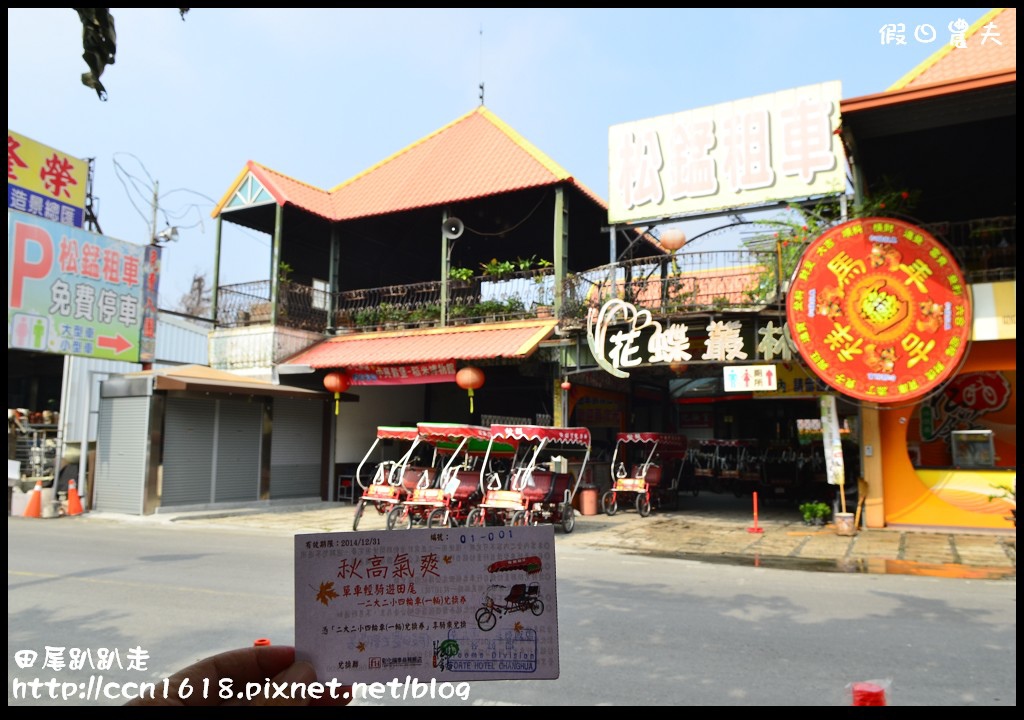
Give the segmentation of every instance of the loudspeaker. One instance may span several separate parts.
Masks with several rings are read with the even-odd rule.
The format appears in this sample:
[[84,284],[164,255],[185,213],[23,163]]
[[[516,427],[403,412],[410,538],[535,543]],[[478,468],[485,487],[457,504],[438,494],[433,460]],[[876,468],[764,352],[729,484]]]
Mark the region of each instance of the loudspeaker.
[[462,221],[452,216],[443,222],[442,232],[445,238],[450,239],[457,239],[464,233],[464,226]]

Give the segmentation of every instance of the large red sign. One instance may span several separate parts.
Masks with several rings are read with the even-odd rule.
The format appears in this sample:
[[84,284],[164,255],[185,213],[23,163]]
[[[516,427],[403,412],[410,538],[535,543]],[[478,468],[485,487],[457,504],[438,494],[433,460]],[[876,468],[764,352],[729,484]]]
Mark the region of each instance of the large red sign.
[[792,335],[802,357],[823,381],[844,395],[879,403],[903,402],[922,397],[940,386],[959,366],[967,347],[972,321],[968,287],[961,269],[949,251],[924,229],[894,218],[870,217],[836,225],[812,242],[804,253],[787,297],[787,316]]

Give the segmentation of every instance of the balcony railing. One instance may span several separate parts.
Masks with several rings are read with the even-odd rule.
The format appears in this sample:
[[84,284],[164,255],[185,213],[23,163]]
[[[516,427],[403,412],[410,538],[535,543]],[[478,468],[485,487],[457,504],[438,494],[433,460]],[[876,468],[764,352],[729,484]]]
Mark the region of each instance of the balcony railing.
[[[632,259],[571,274],[563,281],[558,323],[564,328],[582,327],[591,308],[597,308],[611,298],[619,298],[662,317],[711,312],[759,310],[783,304],[785,285],[792,271],[775,251],[743,250],[685,252],[663,258]],[[293,282],[281,282],[277,324],[320,333],[427,327],[440,324],[442,282],[430,282],[343,291],[334,294]],[[479,276],[466,281],[448,280],[447,325],[470,322],[514,320],[537,316],[554,304],[555,279],[550,268],[512,273],[503,277]],[[997,217],[958,223],[937,223],[925,226],[952,247],[970,283],[1016,279],[1015,217]],[[218,299],[218,325],[226,328],[272,323],[269,280],[220,287]]]

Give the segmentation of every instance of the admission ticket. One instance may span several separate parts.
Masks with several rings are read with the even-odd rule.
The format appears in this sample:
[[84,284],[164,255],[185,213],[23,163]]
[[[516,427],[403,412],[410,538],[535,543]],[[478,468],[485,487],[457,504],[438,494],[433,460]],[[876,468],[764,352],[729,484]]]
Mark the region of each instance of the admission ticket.
[[556,679],[559,673],[554,527],[550,525],[537,526],[430,529],[302,534],[295,536],[295,645],[298,659],[312,662],[322,683],[334,678],[346,684],[384,682],[406,677],[445,680]]

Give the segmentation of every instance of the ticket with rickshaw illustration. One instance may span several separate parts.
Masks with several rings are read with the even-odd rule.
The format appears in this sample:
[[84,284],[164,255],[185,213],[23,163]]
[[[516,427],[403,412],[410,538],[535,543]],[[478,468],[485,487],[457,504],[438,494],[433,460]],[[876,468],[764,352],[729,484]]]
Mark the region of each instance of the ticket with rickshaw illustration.
[[406,679],[461,681],[516,679],[556,679],[559,674],[554,526],[496,526],[301,534],[295,536],[295,645],[298,659],[312,662],[322,683],[333,678],[343,684],[383,682]]

